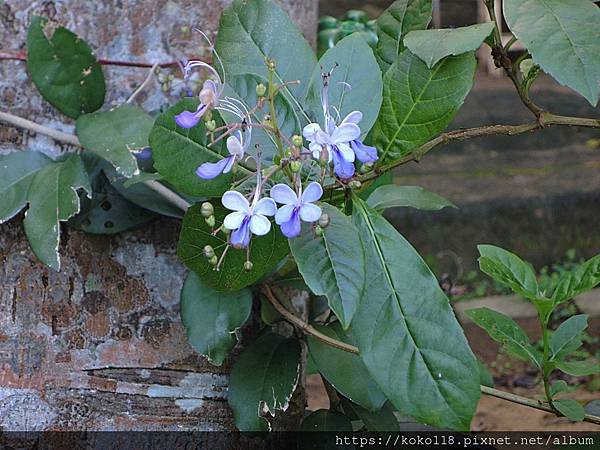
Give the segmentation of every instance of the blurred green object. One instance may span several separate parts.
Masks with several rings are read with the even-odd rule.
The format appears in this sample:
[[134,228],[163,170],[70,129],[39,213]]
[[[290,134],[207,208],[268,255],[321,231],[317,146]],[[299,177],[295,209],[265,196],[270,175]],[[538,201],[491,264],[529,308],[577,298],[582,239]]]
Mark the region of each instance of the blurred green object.
[[322,56],[327,50],[335,46],[338,41],[354,33],[360,33],[368,44],[373,47],[378,43],[378,37],[376,33],[376,21],[370,19],[366,12],[359,10],[349,10],[341,20],[331,16],[322,16],[319,21],[318,44],[318,57]]

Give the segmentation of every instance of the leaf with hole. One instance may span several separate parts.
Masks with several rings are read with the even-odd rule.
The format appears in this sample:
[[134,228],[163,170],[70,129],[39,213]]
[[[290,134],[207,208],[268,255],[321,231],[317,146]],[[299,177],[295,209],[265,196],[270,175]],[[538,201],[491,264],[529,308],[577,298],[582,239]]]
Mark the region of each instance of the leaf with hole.
[[405,207],[410,207],[422,210],[433,211],[441,210],[446,207],[457,208],[454,204],[444,198],[421,187],[410,186],[386,185],[378,188],[368,197],[367,204],[376,211],[381,212],[388,208]]

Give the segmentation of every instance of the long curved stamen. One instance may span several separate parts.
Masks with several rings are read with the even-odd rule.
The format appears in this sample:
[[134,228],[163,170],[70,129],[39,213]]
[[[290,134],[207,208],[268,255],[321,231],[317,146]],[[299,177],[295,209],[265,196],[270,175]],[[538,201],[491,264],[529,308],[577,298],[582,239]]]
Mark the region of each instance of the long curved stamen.
[[[219,97],[223,93],[224,87],[226,83],[226,73],[224,65],[221,58],[218,53],[215,49],[213,43],[203,31],[197,28],[194,28],[194,31],[198,32],[206,41],[212,54],[214,54],[215,58],[219,64],[223,77],[222,82],[219,87],[219,93],[218,91]],[[220,75],[218,79],[221,79]]]

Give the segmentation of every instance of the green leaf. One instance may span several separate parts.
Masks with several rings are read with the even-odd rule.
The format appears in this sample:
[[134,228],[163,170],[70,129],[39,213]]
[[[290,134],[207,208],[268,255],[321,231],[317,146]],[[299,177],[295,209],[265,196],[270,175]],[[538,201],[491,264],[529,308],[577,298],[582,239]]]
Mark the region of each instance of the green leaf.
[[400,431],[399,423],[394,413],[394,409],[388,401],[378,411],[370,411],[342,397],[341,401],[344,408],[345,412],[351,411],[362,421],[366,429],[371,432],[396,432]]
[[495,25],[491,22],[464,27],[449,29],[416,30],[408,33],[404,40],[405,45],[412,53],[420,58],[431,69],[442,59],[449,56],[456,56],[476,50],[481,46],[486,38],[492,33]]
[[323,86],[322,73],[333,69],[333,74],[329,82],[329,103],[332,108],[331,113],[335,115],[337,110],[341,120],[354,111],[359,111],[363,113],[363,118],[359,125],[364,137],[369,132],[377,119],[382,102],[382,95],[383,87],[381,74],[371,48],[360,34],[354,33],[338,42],[335,47],[328,50],[321,58],[312,75],[306,102],[317,118],[317,123],[324,123],[323,109],[321,105],[321,91]]
[[561,399],[557,400],[553,400],[552,404],[560,413],[568,418],[573,421],[583,421],[585,414],[585,410],[583,406],[578,402],[572,399]]
[[571,317],[561,324],[557,330],[552,335],[550,341],[550,348],[552,353],[551,360],[560,359],[570,355],[578,349],[582,344],[582,334],[588,325],[588,316],[584,314],[576,315]]
[[406,49],[384,75],[384,85],[383,102],[380,114],[373,131],[373,142],[382,152],[380,159],[383,163],[391,162],[409,154],[415,149],[446,129],[462,105],[473,84],[476,62],[474,55],[470,53],[448,58],[436,65],[434,69],[430,69],[416,56]]
[[63,162],[57,162],[47,165],[37,172],[30,185],[28,199],[30,206],[24,221],[24,228],[33,251],[42,262],[56,270],[60,270],[60,263],[58,251],[60,236],[60,222],[67,220],[79,212],[80,208],[80,201],[76,191],[81,188],[91,194],[91,189],[88,177],[81,159],[79,155],[71,155]]
[[339,431],[352,432],[352,425],[349,419],[344,415],[337,412],[324,409],[321,409],[313,412],[304,419],[301,426],[301,431],[316,431],[320,432],[331,431]]
[[600,254],[578,266],[574,271],[569,271],[562,275],[553,294],[553,299],[556,304],[560,304],[596,287],[600,282]]
[[[201,213],[201,205],[194,205],[185,213],[178,246],[178,255],[186,265],[200,277],[204,284],[218,291],[237,291],[245,287],[252,285],[271,272],[283,258],[289,254],[289,247],[286,239],[280,232],[279,227],[273,225],[271,232],[263,237],[253,237],[250,248],[250,258],[253,263],[253,269],[248,272],[243,269],[247,253],[245,249],[229,248],[219,271],[214,271],[214,266],[210,265],[203,253],[204,246],[211,245],[219,257],[227,245],[227,238],[223,233],[213,234],[213,229],[207,225],[205,219]],[[224,217],[231,212],[215,204],[214,213],[216,222],[215,229],[221,227]]]
[[70,31],[63,27],[59,27],[54,23],[43,17],[33,16],[28,32],[27,41],[27,66],[30,77],[42,96],[51,104],[64,114],[72,118],[76,118],[82,114],[92,112],[100,108],[104,104],[105,90],[105,82],[101,67],[95,58],[86,42]]
[[570,389],[566,381],[562,380],[559,380],[551,384],[550,391],[550,395],[553,397],[559,394],[564,393],[569,391]]
[[593,375],[600,372],[600,363],[595,359],[587,359],[589,360],[573,361],[568,361],[562,360],[556,361],[556,367],[562,371],[570,375],[575,376],[584,376]]
[[9,220],[25,207],[27,203],[27,194],[31,183],[36,173],[41,169],[53,161],[43,154],[35,151],[18,151],[5,155],[0,155],[0,224]]
[[494,386],[494,380],[491,374],[487,368],[484,363],[483,363],[479,360],[477,360],[479,371],[480,379],[480,383],[481,385],[493,388]]
[[276,3],[269,0],[235,0],[232,5],[225,9],[221,18],[215,49],[222,59],[226,75],[226,80],[235,75],[253,74],[268,79],[269,73],[265,60],[267,58],[275,61],[274,82],[280,84],[299,79],[303,85],[289,85],[281,91],[305,121],[309,120],[301,106],[307,87],[306,85],[316,64],[316,58],[310,46],[291,19]]
[[519,325],[511,318],[499,312],[498,312],[485,307],[481,308],[467,310],[466,313],[474,323],[486,331],[492,339],[506,346],[507,350],[514,356],[526,361],[530,361],[541,367],[542,358],[540,352],[532,346],[527,335]]
[[[308,339],[309,351],[320,372],[336,390],[355,403],[365,408],[373,411],[381,408],[387,399],[383,393],[372,379],[367,369],[359,356],[332,347],[309,335]],[[338,323],[326,327],[315,325],[318,331],[334,339],[354,345],[355,341],[343,331]]]
[[524,297],[534,300],[540,297],[539,288],[535,273],[531,265],[525,262],[515,254],[495,246],[489,245],[479,245],[478,248],[481,256],[479,259],[480,269],[485,273],[496,280]]
[[381,15],[377,20],[377,33],[379,38],[375,53],[381,68],[384,73],[388,70],[405,48],[403,41],[405,35],[412,30],[426,29],[432,17],[432,0],[397,0],[385,11]]
[[398,411],[419,421],[441,428],[468,429],[480,396],[479,375],[476,360],[469,347],[463,331],[455,317],[448,300],[440,288],[436,278],[410,244],[380,215],[367,207],[364,202],[354,197],[355,211],[353,217],[365,249],[367,273],[367,284],[351,329],[357,341],[361,356],[373,378]]
[[378,188],[368,197],[367,204],[374,210],[381,212],[388,208],[403,207],[410,207],[422,210],[433,211],[441,210],[446,207],[457,208],[454,204],[446,199],[421,187],[411,186],[386,185]]
[[327,296],[330,307],[339,319],[344,329],[347,329],[354,315],[363,292],[365,281],[365,265],[364,254],[356,228],[352,223],[350,219],[333,206],[326,204],[321,204],[323,212],[330,216],[330,223],[324,230],[322,237],[316,237],[309,226],[304,226],[301,236],[290,240],[290,247],[299,270],[306,283],[314,294]]
[[600,11],[594,3],[588,0],[505,0],[503,4],[504,16],[511,31],[522,42],[532,55],[533,61],[562,84],[567,86],[582,94],[593,106],[597,105],[600,92]]
[[240,431],[266,431],[271,428],[268,422],[264,417],[268,414],[274,415],[277,410],[284,411],[288,408],[290,399],[299,381],[300,365],[300,345],[296,339],[287,339],[279,335],[270,333],[261,336],[244,349],[234,364],[231,371],[228,393],[229,404],[233,411],[235,422]]
[[190,343],[196,351],[204,355],[214,364],[220,366],[236,343],[235,333],[249,318],[252,307],[252,292],[248,289],[228,293],[217,292],[205,285],[195,273],[190,272],[186,278],[181,293],[181,317]]
[[148,146],[148,137],[153,126],[154,120],[140,108],[129,104],[125,104],[106,112],[99,112],[84,115],[78,118],[76,126],[76,133],[83,147],[111,163],[120,174],[128,178],[139,173],[138,165],[133,151],[140,150]]
[[[163,177],[169,183],[182,192],[191,196],[200,197],[216,197],[222,195],[231,185],[233,178],[232,173],[221,175],[212,180],[204,180],[196,175],[197,167],[206,162],[218,162],[225,155],[224,140],[212,147],[208,147],[210,140],[203,120],[195,127],[188,129],[181,128],[175,122],[174,116],[184,111],[195,111],[199,100],[189,98],[181,101],[157,118],[150,135],[149,141],[153,151],[154,167]],[[215,112],[212,117],[217,117]]]

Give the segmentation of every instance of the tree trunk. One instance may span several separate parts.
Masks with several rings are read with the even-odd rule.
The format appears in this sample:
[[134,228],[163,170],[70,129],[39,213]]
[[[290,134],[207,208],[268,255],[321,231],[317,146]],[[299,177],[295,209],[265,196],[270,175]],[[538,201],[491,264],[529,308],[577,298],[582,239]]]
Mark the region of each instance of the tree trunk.
[[[221,367],[212,366],[190,347],[179,318],[179,294],[186,271],[174,254],[180,224],[169,220],[159,220],[146,227],[115,236],[91,236],[63,227],[61,245],[62,271],[56,274],[35,259],[23,234],[20,218],[0,227],[0,430],[230,430],[235,428],[226,399],[231,358]],[[221,10],[228,1],[199,2],[194,0],[106,0],[101,2],[8,0],[0,4],[0,36],[4,50],[24,50],[27,26],[32,16],[39,13],[61,22],[90,43],[99,58],[155,63],[190,56],[187,52],[203,46],[197,34],[181,32],[183,26],[201,28],[214,36]],[[0,104],[4,110],[70,133],[74,125],[40,98],[28,79],[23,61],[0,61]],[[68,150],[63,144],[0,123],[0,153],[28,149],[54,154]],[[123,101],[146,77],[147,69],[105,66],[109,105]],[[286,0],[280,2],[314,42],[318,0],[301,1]],[[304,408],[303,391],[300,387],[279,428],[296,428]],[[167,101],[156,87],[138,97],[149,110]],[[251,324],[246,333],[254,332]]]

